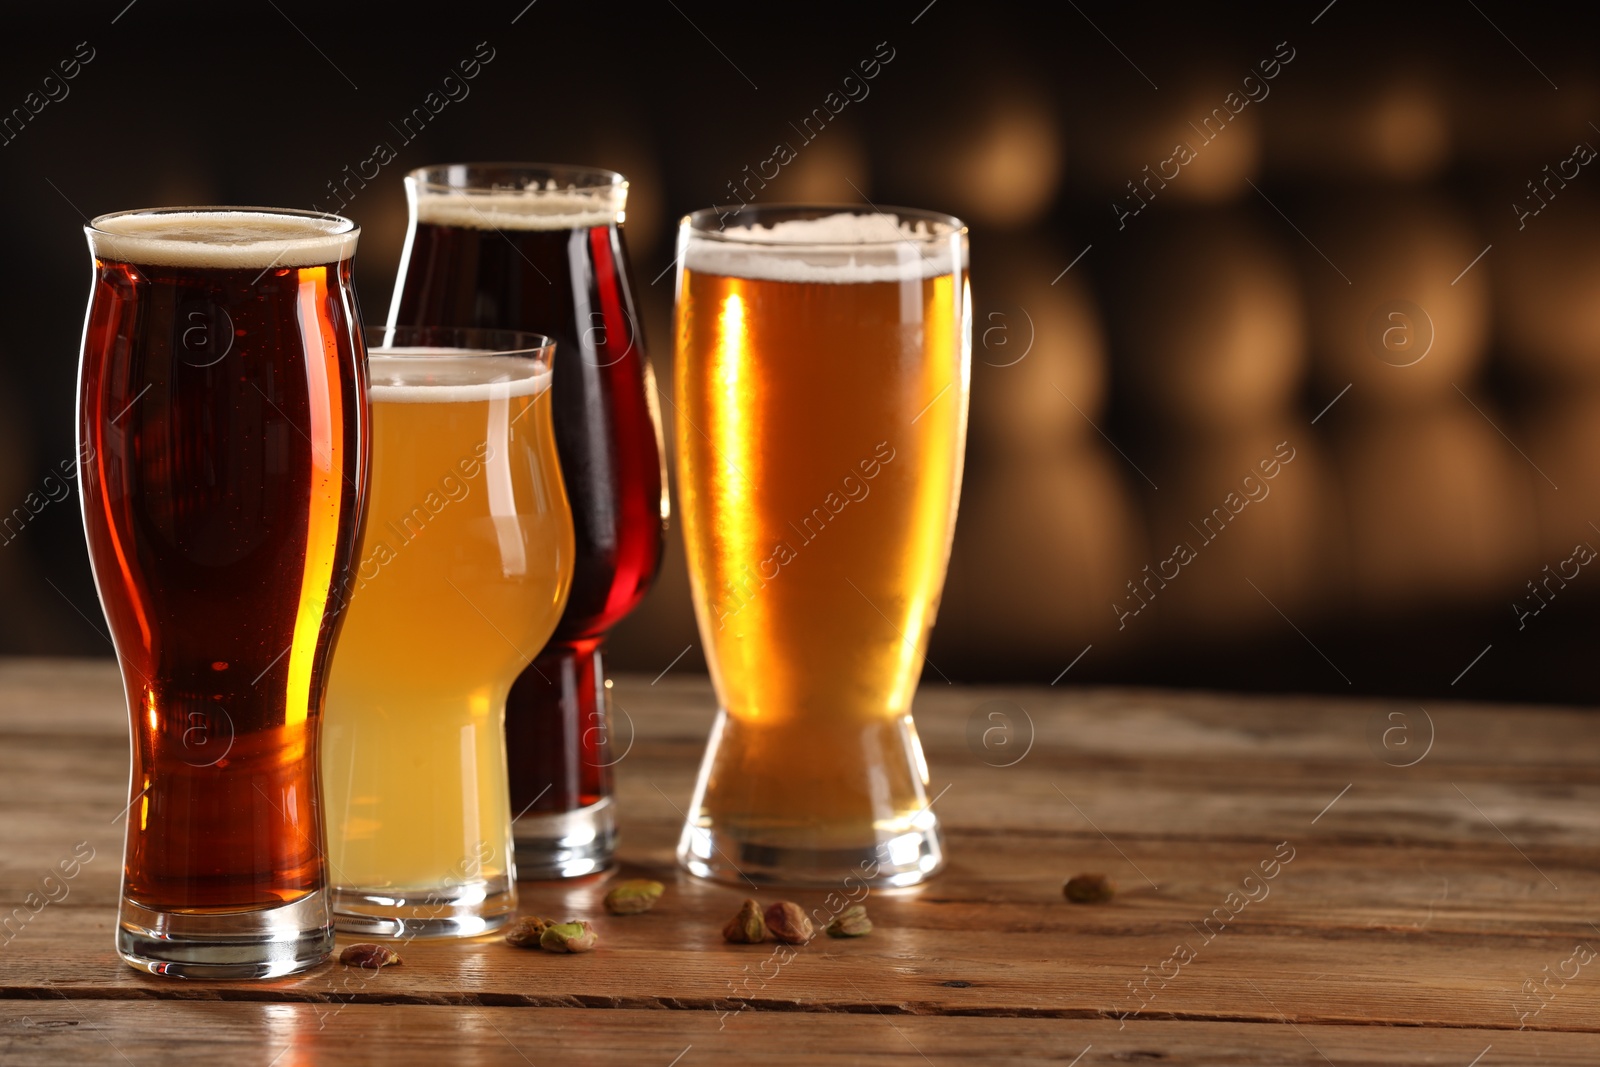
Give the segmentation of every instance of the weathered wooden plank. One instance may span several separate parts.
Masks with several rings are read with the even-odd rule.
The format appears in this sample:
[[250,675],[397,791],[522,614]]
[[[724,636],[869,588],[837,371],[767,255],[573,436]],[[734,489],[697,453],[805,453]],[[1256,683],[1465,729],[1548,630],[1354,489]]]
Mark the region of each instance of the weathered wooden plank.
[[[187,1010],[247,1010],[373,1012],[380,1034],[415,1012],[520,1009],[518,1017],[605,1008],[602,1018],[739,1014],[739,1023],[802,1011],[810,1020],[879,1013],[925,1024],[946,1016],[1025,1027],[1104,1026],[1093,1020],[1128,1015],[1128,1027],[1246,1025],[1277,1057],[1254,1060],[1196,1049],[1227,1062],[1297,1062],[1279,1013],[1323,1035],[1354,1022],[1493,1031],[1523,1043],[1522,1025],[1555,1042],[1565,1032],[1600,1033],[1600,966],[1588,962],[1572,977],[1575,946],[1600,945],[1589,907],[1600,895],[1600,718],[1561,709],[1430,708],[1434,745],[1419,762],[1380,741],[1399,705],[1102,691],[924,689],[918,712],[950,841],[950,871],[918,892],[873,894],[870,904],[880,929],[862,942],[817,941],[783,963],[770,946],[724,946],[716,933],[744,892],[698,882],[673,868],[672,849],[713,704],[703,679],[619,680],[615,694],[636,741],[617,771],[629,870],[669,881],[669,896],[652,914],[623,920],[602,916],[599,884],[525,887],[524,911],[597,919],[606,939],[600,952],[570,959],[512,950],[494,940],[406,946],[406,965],[374,977],[332,966],[280,983],[184,983],[149,978],[119,964],[111,950],[127,760],[119,681],[109,663],[0,662],[0,919],[80,840],[97,850],[61,900],[32,915],[0,950],[0,998],[61,995],[120,1012],[142,999],[210,1001]],[[997,707],[1018,723],[1017,705],[1031,716],[1032,748],[1007,768],[971,734]],[[1081,870],[1108,870],[1123,886],[1113,905],[1077,908],[1060,899],[1060,880]],[[1242,880],[1283,842],[1295,852],[1262,893]],[[1029,1054],[1063,1061],[1059,1038],[1043,1038]],[[1424,1062],[1398,1052],[1383,1060],[1372,1045],[1361,1062]],[[824,905],[823,893],[790,893],[808,906]]]
[[1050,1065],[1156,1062],[1177,1067],[1224,1064],[1246,1067],[1342,1067],[1532,1063],[1588,1067],[1596,1057],[1593,1035],[1358,1026],[1292,1027],[1285,1025],[1134,1020],[1124,1028],[1108,1021],[895,1016],[864,1012],[804,1016],[748,1013],[726,1019],[712,1012],[620,1010],[349,1006],[332,1010],[312,1005],[215,1003],[144,1004],[52,999],[0,1002],[0,1059],[16,1067],[59,1067],[64,1063],[192,1064],[221,1062],[282,1067],[351,1063],[488,1065],[547,1062],[660,1066],[758,1062],[783,1067],[833,1060],[882,1067],[926,1067],[931,1063]]
[[[1025,748],[1029,724],[1014,713],[1020,709],[1031,723],[1036,751],[1052,747],[1102,758],[1120,755],[1142,760],[1169,757],[1192,763],[1232,756],[1268,763],[1298,757],[1315,762],[1404,762],[1426,747],[1430,726],[1434,741],[1424,763],[1488,763],[1504,767],[1592,767],[1600,753],[1600,724],[1589,710],[1542,706],[1433,704],[1424,709],[1414,702],[1060,687],[957,687],[925,682],[916,697],[919,731],[930,749],[965,749],[969,720],[979,719],[985,728],[1000,721],[985,717],[991,709],[1014,715],[1015,744]],[[9,733],[61,733],[79,736],[86,730],[125,740],[120,677],[109,659],[0,659],[0,730]],[[670,675],[657,681],[623,674],[617,677],[613,697],[641,738],[702,744],[716,704],[706,677]],[[1384,747],[1382,735],[1387,728],[1395,730]],[[999,763],[998,751],[985,753]]]
[[[629,870],[666,879],[670,892],[654,912],[639,917],[606,917],[599,902],[604,886],[524,886],[524,911],[594,920],[604,941],[592,956],[571,958],[514,950],[492,939],[457,944],[417,943],[404,947],[405,966],[373,976],[333,966],[282,982],[217,985],[151,979],[119,964],[110,949],[116,872],[87,867],[64,902],[43,909],[0,953],[0,983],[10,996],[51,983],[77,997],[353,998],[382,1001],[720,1007],[748,1001],[763,1010],[827,1010],[870,1003],[889,1011],[1081,1017],[1130,1013],[1173,1013],[1192,1018],[1269,1019],[1279,1010],[1306,1022],[1371,1021],[1467,1026],[1600,1029],[1600,964],[1534,994],[1523,986],[1568,970],[1577,945],[1600,946],[1600,934],[1584,916],[1600,885],[1592,868],[1551,865],[1561,893],[1549,889],[1530,868],[1512,873],[1484,850],[1447,850],[1386,871],[1387,850],[1302,841],[1290,862],[1245,905],[1243,876],[1273,854],[1250,843],[1167,844],[1128,856],[1160,882],[1155,891],[1130,872],[1119,899],[1106,906],[1074,906],[1060,899],[1058,878],[1025,880],[1016,872],[1041,866],[1025,846],[993,854],[1000,878],[964,862],[920,893],[874,894],[868,902],[879,929],[862,941],[817,940],[788,959],[774,946],[724,946],[718,930],[745,893],[700,882],[663,865]],[[1083,866],[1113,869],[1123,858],[1102,841],[1081,840]],[[823,893],[795,893],[804,906],[827,908]]]
[[[1128,837],[1245,837],[1271,841],[1311,821],[1337,796],[1340,802],[1320,820],[1322,830],[1357,840],[1404,843],[1514,842],[1520,847],[1587,847],[1600,837],[1600,716],[1540,709],[1433,709],[1435,744],[1414,767],[1390,766],[1411,755],[1375,747],[1372,714],[1407,711],[1405,706],[1376,703],[1237,701],[1187,695],[1088,693],[1077,699],[1038,690],[1033,747],[1015,767],[993,767],[995,753],[969,748],[967,722],[996,689],[954,694],[945,687],[927,686],[920,721],[941,799],[938,809],[950,827],[1027,832],[1098,827],[1119,842]],[[116,674],[109,664],[75,662],[54,682],[62,699],[48,700],[50,673],[25,660],[0,666],[0,808],[17,816],[0,829],[7,860],[34,842],[51,849],[69,836],[77,815],[67,806],[80,801],[110,822],[126,801],[125,736]],[[619,799],[625,815],[673,820],[688,801],[712,702],[706,683],[667,679],[655,686],[625,677],[616,688],[636,740],[619,766]],[[1420,740],[1428,728],[1411,706],[1409,730]],[[31,710],[42,707],[61,708],[60,719]]]

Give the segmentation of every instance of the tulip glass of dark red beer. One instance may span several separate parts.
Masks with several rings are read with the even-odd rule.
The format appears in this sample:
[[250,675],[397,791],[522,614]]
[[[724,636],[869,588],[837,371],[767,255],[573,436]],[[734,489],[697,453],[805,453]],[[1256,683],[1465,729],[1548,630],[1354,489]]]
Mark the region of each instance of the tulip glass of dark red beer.
[[80,473],[84,521],[94,574],[121,667],[131,720],[132,755],[117,950],[128,963],[152,973],[185,977],[262,978],[292,973],[324,961],[333,945],[318,768],[318,735],[327,671],[344,606],[335,595],[359,543],[368,450],[364,352],[350,271],[359,231],[349,220],[321,214],[262,208],[185,208],[125,212],[97,217],[86,229],[95,266],[79,375]]
[[611,789],[608,685],[603,674],[600,648],[606,632],[638,605],[658,570],[668,509],[652,374],[643,350],[621,231],[627,184],[618,173],[590,168],[528,164],[456,164],[417,169],[406,177],[411,221],[389,318],[390,326],[482,327],[536,331],[557,342],[552,395],[556,443],[576,534],[576,561],[569,602],[552,638],[514,684],[507,706],[508,767],[519,878],[579,877],[608,867],[616,844]]

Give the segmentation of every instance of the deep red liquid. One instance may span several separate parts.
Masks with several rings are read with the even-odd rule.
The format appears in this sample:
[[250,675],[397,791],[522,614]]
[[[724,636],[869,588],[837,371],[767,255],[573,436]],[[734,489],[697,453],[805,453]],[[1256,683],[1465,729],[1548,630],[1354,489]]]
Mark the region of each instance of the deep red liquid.
[[658,571],[664,539],[663,476],[659,432],[648,394],[645,355],[620,231],[611,225],[558,230],[485,230],[415,223],[403,265],[390,325],[426,325],[515,329],[546,334],[556,341],[552,389],[554,430],[567,494],[572,505],[576,543],[575,571],[568,604],[550,643],[515,683],[507,703],[507,735],[512,811],[563,812],[594,803],[611,792],[603,697],[594,663],[602,635],[638,605]]
[[153,909],[241,909],[290,903],[326,885],[317,742],[325,680],[343,604],[329,599],[356,551],[367,446],[364,359],[348,262],[308,268],[208,270],[97,262],[80,374],[80,471],[86,532],[97,585],[124,673],[132,720],[133,764],[125,848],[125,894]]

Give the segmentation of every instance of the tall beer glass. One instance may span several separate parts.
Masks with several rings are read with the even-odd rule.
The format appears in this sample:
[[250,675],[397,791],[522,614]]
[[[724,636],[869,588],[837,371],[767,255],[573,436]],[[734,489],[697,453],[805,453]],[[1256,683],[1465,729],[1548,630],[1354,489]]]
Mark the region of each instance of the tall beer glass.
[[341,593],[351,601],[329,689],[324,759],[335,919],[340,931],[367,936],[473,936],[505,924],[517,906],[504,740],[505,699],[512,683],[550,635],[565,603],[573,568],[573,534],[550,422],[551,347],[545,337],[504,331],[405,327],[368,332],[372,438],[371,490],[360,564]]
[[349,220],[315,213],[255,208],[184,208],[124,212],[95,218],[86,229],[95,266],[79,376],[79,445],[83,514],[94,575],[120,663],[131,717],[132,761],[117,949],[128,963],[152,973],[207,978],[273,977],[323,961],[332,947],[317,759],[326,670],[343,610],[330,593],[344,579],[358,543],[367,454],[364,354],[351,272],[358,231]]
[[680,499],[695,608],[720,706],[677,855],[692,873],[719,880],[834,886],[851,877],[868,884],[900,886],[922,881],[943,863],[937,822],[925,792],[928,774],[911,716],[911,705],[943,584],[961,479],[968,401],[970,331],[965,227],[954,218],[919,211],[747,206],[692,214],[680,224],[675,381]]
[[653,380],[639,331],[621,228],[627,186],[620,174],[598,169],[534,164],[455,164],[414,170],[405,178],[412,216],[389,319],[391,325],[477,326],[547,333],[556,343],[553,412],[555,436],[575,526],[576,555],[571,594],[554,636],[510,691],[506,726],[518,870],[522,878],[574,877],[608,867],[615,847],[608,699],[600,653],[605,633],[638,605],[658,571],[668,510]]

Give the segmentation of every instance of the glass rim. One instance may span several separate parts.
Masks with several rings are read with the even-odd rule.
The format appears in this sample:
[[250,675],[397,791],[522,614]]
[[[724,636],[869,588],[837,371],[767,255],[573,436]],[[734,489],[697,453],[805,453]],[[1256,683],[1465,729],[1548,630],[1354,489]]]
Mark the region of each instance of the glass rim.
[[[334,221],[339,225],[318,235],[325,237],[347,237],[360,235],[360,226],[350,218],[331,212],[306,209],[249,205],[182,205],[127,209],[99,214],[86,222],[84,228],[87,233],[116,238],[129,235],[103,228],[102,223],[111,219],[132,216],[156,216],[181,213],[205,215],[230,214],[251,214]],[[283,243],[290,244],[305,240],[306,236],[287,236],[282,238],[270,237],[261,239],[261,243]],[[206,243],[198,240],[193,243]]]
[[[437,349],[415,358],[473,358],[500,357],[538,360],[548,368],[552,363],[556,342],[545,334],[502,328],[405,325],[371,325],[363,328],[362,334],[369,354],[391,353],[390,358],[408,358],[403,349]],[[409,343],[394,344],[395,335],[407,338]]]
[[[629,180],[619,172],[605,168],[576,164],[504,161],[470,161],[427,165],[409,170],[405,176],[406,182],[423,191],[458,194],[466,193],[501,194],[513,193],[532,197],[590,192],[602,194],[628,190]],[[476,184],[460,184],[435,177],[455,169],[495,171],[532,176],[536,173],[548,178],[570,177],[580,179],[563,188],[498,187]]]
[[[939,243],[954,237],[965,239],[968,235],[968,225],[956,216],[931,210],[889,205],[796,202],[758,205],[744,203],[714,206],[693,211],[680,218],[679,226],[687,231],[689,238],[746,247],[774,249],[865,249],[889,247],[904,243]],[[893,216],[903,220],[930,223],[930,232],[923,234],[904,234],[854,241],[795,241],[732,236],[729,231],[736,229],[750,230],[764,222],[791,221],[823,217],[840,213]],[[726,225],[722,220],[730,214],[736,219],[751,215],[749,225]]]

